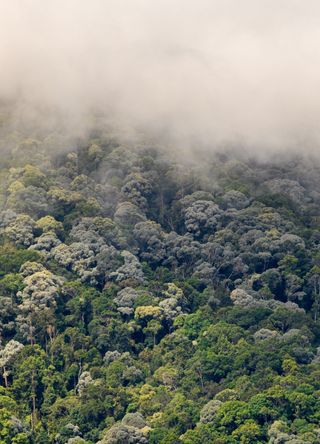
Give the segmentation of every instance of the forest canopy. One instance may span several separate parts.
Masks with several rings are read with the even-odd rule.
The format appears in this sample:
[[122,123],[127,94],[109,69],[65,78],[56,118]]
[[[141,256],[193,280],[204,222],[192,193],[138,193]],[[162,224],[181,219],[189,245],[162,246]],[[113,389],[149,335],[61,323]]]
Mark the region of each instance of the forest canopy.
[[[85,137],[71,142],[64,134],[44,133],[42,129],[17,132],[3,131],[1,145],[6,148],[6,155],[1,159],[0,186],[0,362],[1,376],[0,399],[0,442],[6,444],[105,444],[278,443],[318,443],[320,439],[320,305],[319,162],[302,157],[264,162],[233,155],[208,153],[204,162],[186,163],[147,140],[142,144],[125,144],[109,130],[96,130]],[[56,144],[70,148],[56,152],[48,148]]]

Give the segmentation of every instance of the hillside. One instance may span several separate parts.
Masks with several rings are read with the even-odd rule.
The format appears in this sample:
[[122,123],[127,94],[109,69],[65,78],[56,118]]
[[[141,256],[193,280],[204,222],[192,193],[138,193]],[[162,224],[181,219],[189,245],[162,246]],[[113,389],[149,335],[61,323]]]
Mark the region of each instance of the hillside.
[[0,442],[7,444],[79,444],[83,443],[189,444],[318,443],[320,439],[320,324],[319,320],[320,300],[320,163],[303,158],[279,159],[266,163],[234,156],[207,154],[199,163],[174,160],[169,151],[149,144],[123,144],[111,133],[99,131],[73,142],[56,133],[38,134],[14,131],[2,134],[1,145],[5,153],[1,160],[0,328],[1,336]]

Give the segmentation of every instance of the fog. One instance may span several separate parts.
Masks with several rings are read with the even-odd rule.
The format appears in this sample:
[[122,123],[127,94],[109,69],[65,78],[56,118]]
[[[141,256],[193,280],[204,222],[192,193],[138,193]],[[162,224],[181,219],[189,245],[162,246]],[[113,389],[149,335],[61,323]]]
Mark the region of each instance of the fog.
[[255,153],[299,151],[318,153],[320,134],[318,121],[320,113],[320,2],[312,0],[126,0],[0,0],[0,101],[14,102],[19,114],[43,124],[55,115],[63,116],[65,124],[79,132],[90,126],[92,114],[102,113],[116,124],[144,131],[188,149],[205,146],[213,150],[223,147],[237,146]]

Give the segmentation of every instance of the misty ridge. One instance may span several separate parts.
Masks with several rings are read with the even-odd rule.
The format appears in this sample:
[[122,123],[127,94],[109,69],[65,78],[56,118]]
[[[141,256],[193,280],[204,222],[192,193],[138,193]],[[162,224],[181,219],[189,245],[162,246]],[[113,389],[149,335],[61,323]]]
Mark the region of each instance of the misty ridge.
[[320,444],[320,168],[319,153],[320,3],[312,0],[96,0],[0,0],[0,444]]
[[318,82],[320,74],[319,22],[320,8],[318,1],[268,0],[218,1],[164,0],[160,2],[112,0],[75,1],[3,0],[0,4],[0,98],[6,109],[10,103],[11,124],[13,128],[30,127],[62,127],[73,136],[83,136],[101,121],[107,122],[108,127],[126,128],[131,137],[139,138],[142,134],[194,159],[199,151],[211,152],[233,150],[265,159],[271,156],[298,153],[318,155],[320,139],[318,120],[320,109]]

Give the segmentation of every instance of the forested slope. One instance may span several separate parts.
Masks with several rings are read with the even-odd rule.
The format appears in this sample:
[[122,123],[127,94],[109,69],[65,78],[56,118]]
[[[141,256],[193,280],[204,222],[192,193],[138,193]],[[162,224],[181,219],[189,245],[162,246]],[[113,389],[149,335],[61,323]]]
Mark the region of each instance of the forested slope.
[[11,131],[2,135],[0,233],[0,331],[1,337],[0,442],[7,444],[51,444],[110,443],[153,444],[320,443],[320,437],[320,291],[320,163],[301,158],[273,159],[268,162],[242,159],[235,154],[207,154],[199,163],[174,160],[170,152],[148,144],[124,144],[109,132],[96,132],[78,141],[69,142],[63,135]]

